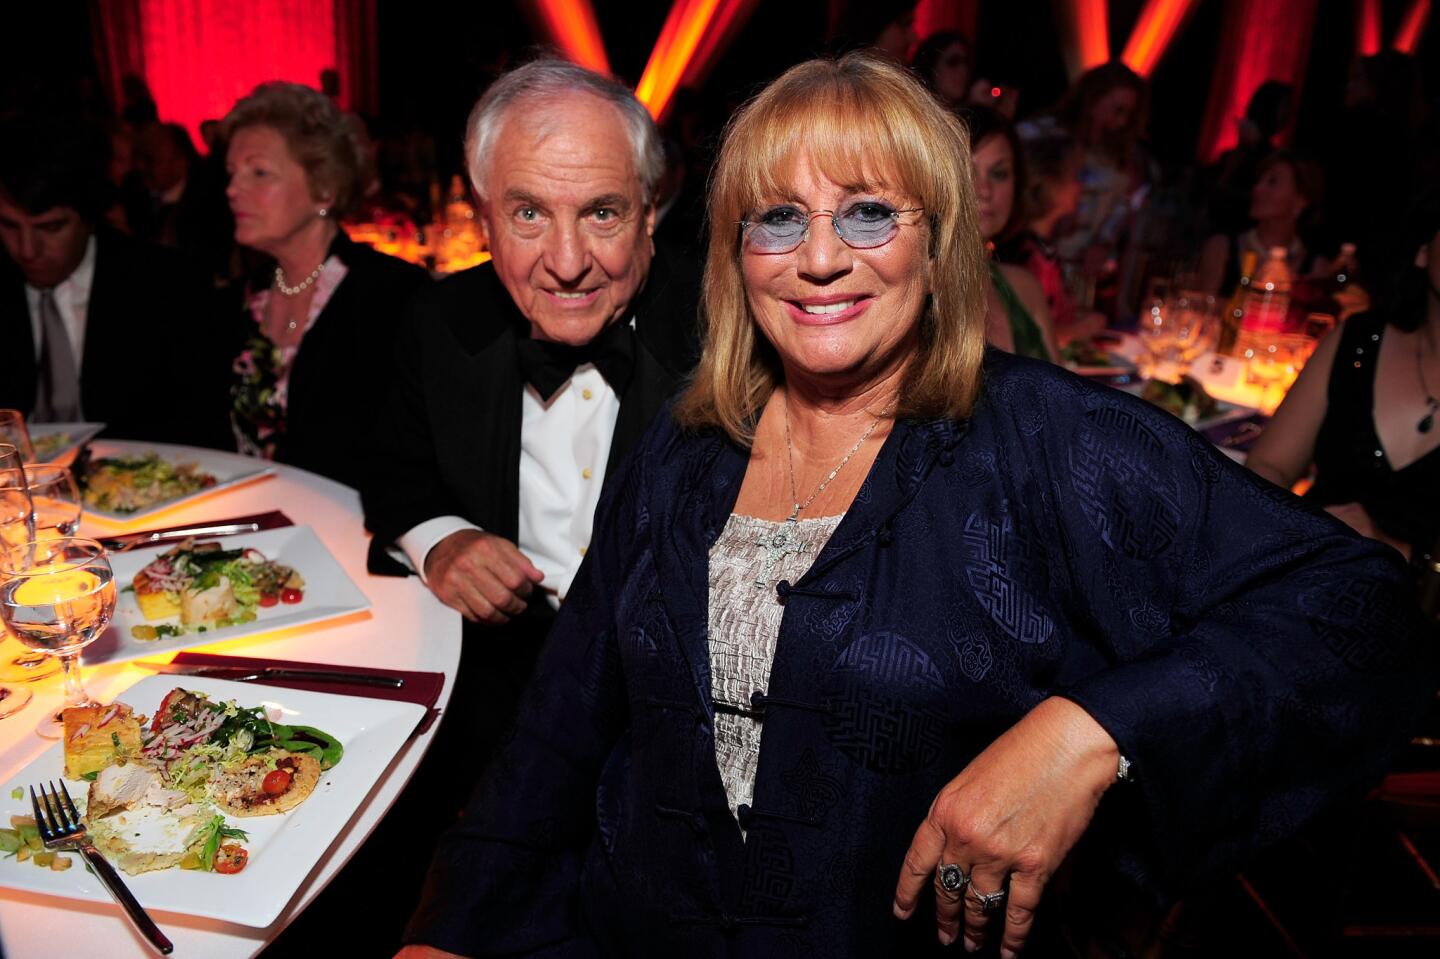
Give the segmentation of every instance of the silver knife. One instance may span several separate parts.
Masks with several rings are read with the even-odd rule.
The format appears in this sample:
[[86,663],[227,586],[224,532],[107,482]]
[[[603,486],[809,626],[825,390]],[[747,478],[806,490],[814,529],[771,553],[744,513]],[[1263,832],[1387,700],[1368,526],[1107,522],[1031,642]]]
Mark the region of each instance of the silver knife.
[[133,534],[126,534],[98,540],[103,547],[110,552],[124,552],[142,546],[191,537],[224,536],[257,532],[261,528],[257,522],[190,527],[172,530]]
[[139,665],[160,673],[198,676],[236,681],[245,681],[283,679],[356,684],[396,689],[404,687],[404,678],[399,676],[367,673],[354,673],[316,668],[261,666],[243,666],[140,662]]

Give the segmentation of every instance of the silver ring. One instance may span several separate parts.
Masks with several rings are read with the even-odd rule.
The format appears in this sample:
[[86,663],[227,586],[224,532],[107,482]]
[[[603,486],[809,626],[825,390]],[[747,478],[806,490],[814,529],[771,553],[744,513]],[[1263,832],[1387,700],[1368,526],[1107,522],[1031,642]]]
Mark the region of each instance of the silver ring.
[[941,864],[938,869],[937,874],[941,888],[950,893],[961,895],[972,880],[959,864]]
[[1004,889],[989,893],[980,893],[972,886],[969,891],[969,896],[979,907],[982,914],[989,915],[999,910],[1002,906],[1008,891]]

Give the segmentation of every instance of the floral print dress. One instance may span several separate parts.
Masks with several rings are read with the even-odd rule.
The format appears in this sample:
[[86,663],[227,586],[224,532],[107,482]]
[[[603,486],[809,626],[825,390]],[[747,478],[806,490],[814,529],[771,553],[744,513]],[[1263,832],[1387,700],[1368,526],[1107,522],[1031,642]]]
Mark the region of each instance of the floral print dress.
[[[286,347],[277,346],[263,331],[263,323],[273,290],[266,288],[252,294],[246,304],[256,327],[232,365],[231,422],[238,449],[243,454],[272,460],[285,431],[290,373],[302,341]],[[305,333],[311,328],[346,275],[348,269],[339,258],[332,255],[326,261],[318,279],[305,322]]]

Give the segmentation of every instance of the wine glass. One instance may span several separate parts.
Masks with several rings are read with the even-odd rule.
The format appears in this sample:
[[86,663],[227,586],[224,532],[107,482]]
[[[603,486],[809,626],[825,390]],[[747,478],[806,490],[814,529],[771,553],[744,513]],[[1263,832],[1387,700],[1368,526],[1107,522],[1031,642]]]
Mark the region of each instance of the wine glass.
[[25,422],[23,413],[14,409],[0,409],[0,444],[12,445],[18,451],[23,462],[30,462],[34,460],[34,449]]
[[[0,550],[25,543],[37,537],[34,503],[30,489],[30,472],[36,467],[22,467],[18,465],[18,451],[12,446],[0,444]],[[22,683],[45,678],[59,671],[60,665],[53,659],[41,653],[12,647],[0,642],[0,683]],[[0,630],[0,640],[5,638],[4,630]],[[6,701],[0,698],[0,706]]]
[[[29,540],[33,535],[33,520],[28,492],[18,450],[13,445],[0,443],[0,552]],[[19,710],[31,700],[29,689],[9,684],[15,681],[38,677],[41,673],[26,673],[18,677],[4,677],[8,681],[0,684],[0,719]],[[4,639],[4,631],[0,629],[0,639]]]
[[1178,369],[1180,328],[1170,304],[1162,298],[1156,297],[1150,300],[1149,307],[1139,315],[1137,334],[1144,352],[1139,365],[1141,375],[1145,378],[1177,382],[1181,374]]
[[67,537],[74,536],[81,520],[83,504],[76,484],[69,467],[50,464],[25,466],[25,473],[31,499],[35,529],[34,538],[38,540],[62,536]]
[[[116,600],[114,576],[104,548],[94,541],[69,537],[28,542],[8,549],[0,558],[0,618],[21,643],[59,658],[64,675],[65,708],[97,705],[84,691],[80,676],[80,652],[103,633],[113,617]],[[36,731],[48,738],[60,738],[63,728],[60,711],[44,720]]]

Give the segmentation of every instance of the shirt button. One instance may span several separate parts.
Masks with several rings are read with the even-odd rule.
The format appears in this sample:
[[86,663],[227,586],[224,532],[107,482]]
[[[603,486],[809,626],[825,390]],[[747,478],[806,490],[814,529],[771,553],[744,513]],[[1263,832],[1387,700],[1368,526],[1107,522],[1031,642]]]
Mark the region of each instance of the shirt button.
[[584,400],[591,400],[593,397],[593,391],[588,388],[584,388],[581,395]]
[[1374,452],[1374,456],[1377,458],[1383,457],[1383,451],[1377,448]]
[[591,468],[587,467],[582,470],[582,478],[588,480],[592,478],[592,472]]

